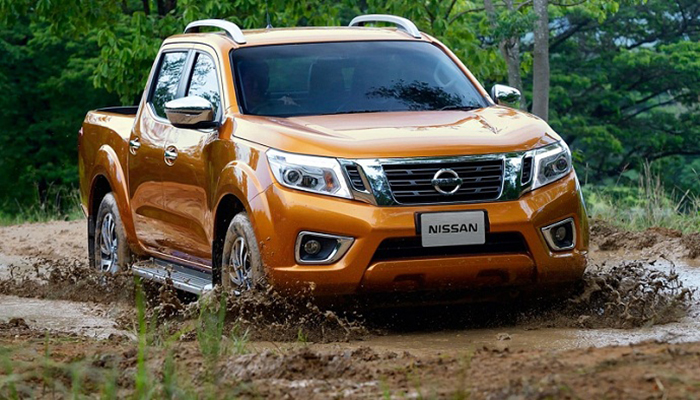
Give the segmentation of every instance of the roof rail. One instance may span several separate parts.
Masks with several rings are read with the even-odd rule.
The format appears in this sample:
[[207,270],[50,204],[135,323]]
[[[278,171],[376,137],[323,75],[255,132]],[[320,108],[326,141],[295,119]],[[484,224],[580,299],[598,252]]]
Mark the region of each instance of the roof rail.
[[246,40],[242,30],[234,23],[225,20],[217,19],[208,19],[195,21],[186,26],[184,33],[195,33],[200,32],[200,27],[205,27],[218,28],[225,31],[229,37],[239,44],[245,44]]
[[384,14],[369,14],[355,17],[349,24],[350,27],[357,26],[362,26],[366,23],[373,22],[385,22],[395,24],[399,28],[415,38],[419,39],[422,37],[420,32],[413,22],[405,18],[397,16]]

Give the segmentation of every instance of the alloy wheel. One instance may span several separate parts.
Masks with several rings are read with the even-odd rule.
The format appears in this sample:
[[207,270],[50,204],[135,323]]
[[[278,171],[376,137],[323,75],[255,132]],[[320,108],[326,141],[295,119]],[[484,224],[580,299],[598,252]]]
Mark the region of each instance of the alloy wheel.
[[118,269],[118,248],[119,242],[116,230],[116,222],[114,216],[110,211],[104,215],[101,226],[100,241],[100,271],[107,273],[116,273]]
[[250,259],[250,252],[244,237],[240,236],[235,239],[235,240],[232,246],[228,264],[228,271],[229,279],[234,289],[245,290],[249,290],[253,287],[252,276],[252,271]]

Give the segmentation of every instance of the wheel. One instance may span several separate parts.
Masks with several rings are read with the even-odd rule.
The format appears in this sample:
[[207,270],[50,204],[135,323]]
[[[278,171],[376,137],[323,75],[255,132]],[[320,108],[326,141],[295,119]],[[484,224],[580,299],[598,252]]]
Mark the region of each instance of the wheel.
[[266,275],[262,263],[258,244],[250,221],[246,213],[242,212],[234,216],[227,230],[222,251],[222,272],[221,276],[223,288],[227,291],[239,292],[267,287]]
[[113,274],[129,267],[132,257],[131,253],[115,199],[112,193],[108,193],[103,199],[100,204],[95,222],[95,231],[94,244],[95,254],[94,267],[102,272]]

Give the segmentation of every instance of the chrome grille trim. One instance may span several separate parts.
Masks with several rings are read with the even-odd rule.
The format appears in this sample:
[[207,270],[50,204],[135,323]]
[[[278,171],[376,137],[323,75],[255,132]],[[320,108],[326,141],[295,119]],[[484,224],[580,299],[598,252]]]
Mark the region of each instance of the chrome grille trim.
[[352,188],[358,191],[366,191],[366,188],[360,174],[359,170],[359,166],[355,165],[345,165],[345,171],[351,184]]
[[[350,185],[351,190],[356,200],[379,206],[412,206],[442,204],[462,204],[481,203],[516,200],[530,188],[533,178],[525,184],[522,183],[522,170],[523,158],[533,156],[534,149],[530,151],[479,155],[443,157],[390,158],[362,159],[351,160],[343,159],[339,160],[342,165],[357,165],[366,190],[360,191],[355,189]],[[456,201],[445,195],[445,201],[420,202],[403,204],[396,200],[383,166],[386,165],[451,164],[501,160],[503,164],[503,177],[501,181],[501,189],[499,195],[487,200],[481,199],[469,201],[460,200]],[[346,175],[346,180],[350,181]]]
[[532,156],[527,156],[523,158],[522,170],[521,181],[522,184],[526,185],[530,183],[533,177],[534,167],[534,161]]
[[[455,163],[440,162],[400,163],[381,164],[392,191],[392,195],[397,203],[407,205],[431,203],[491,201],[498,199],[501,195],[503,188],[505,166],[503,156],[491,159],[463,161]],[[445,168],[455,172],[463,182],[456,192],[447,196],[436,191],[432,184],[432,179],[440,170]]]

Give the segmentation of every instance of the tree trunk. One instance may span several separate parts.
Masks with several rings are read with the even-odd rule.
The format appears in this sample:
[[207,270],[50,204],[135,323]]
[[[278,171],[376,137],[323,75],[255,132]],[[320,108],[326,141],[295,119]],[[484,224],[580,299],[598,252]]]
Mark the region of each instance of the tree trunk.
[[[517,89],[523,94],[523,86],[520,65],[520,36],[512,36],[502,39],[499,43],[499,49],[506,62],[507,68],[509,85]],[[494,6],[492,0],[484,0],[484,7],[493,30],[498,28],[497,14]],[[525,97],[522,96],[520,102],[520,108],[526,110],[527,108]],[[509,10],[513,10],[513,0],[504,0]]]
[[[524,94],[523,87],[520,64],[520,36],[517,34],[508,38],[502,43],[501,50],[506,60],[508,69],[509,85],[516,88],[523,94],[520,101],[520,109],[527,110],[527,103]],[[506,5],[510,12],[514,10],[513,0],[505,0]]]
[[549,102],[550,75],[549,54],[549,22],[547,6],[548,6],[548,0],[533,0],[533,8],[536,15],[536,19],[534,29],[533,72],[533,102],[532,113],[547,121],[548,120]]
[[169,12],[176,8],[177,4],[177,0],[156,0],[158,15],[163,16],[167,15]]

